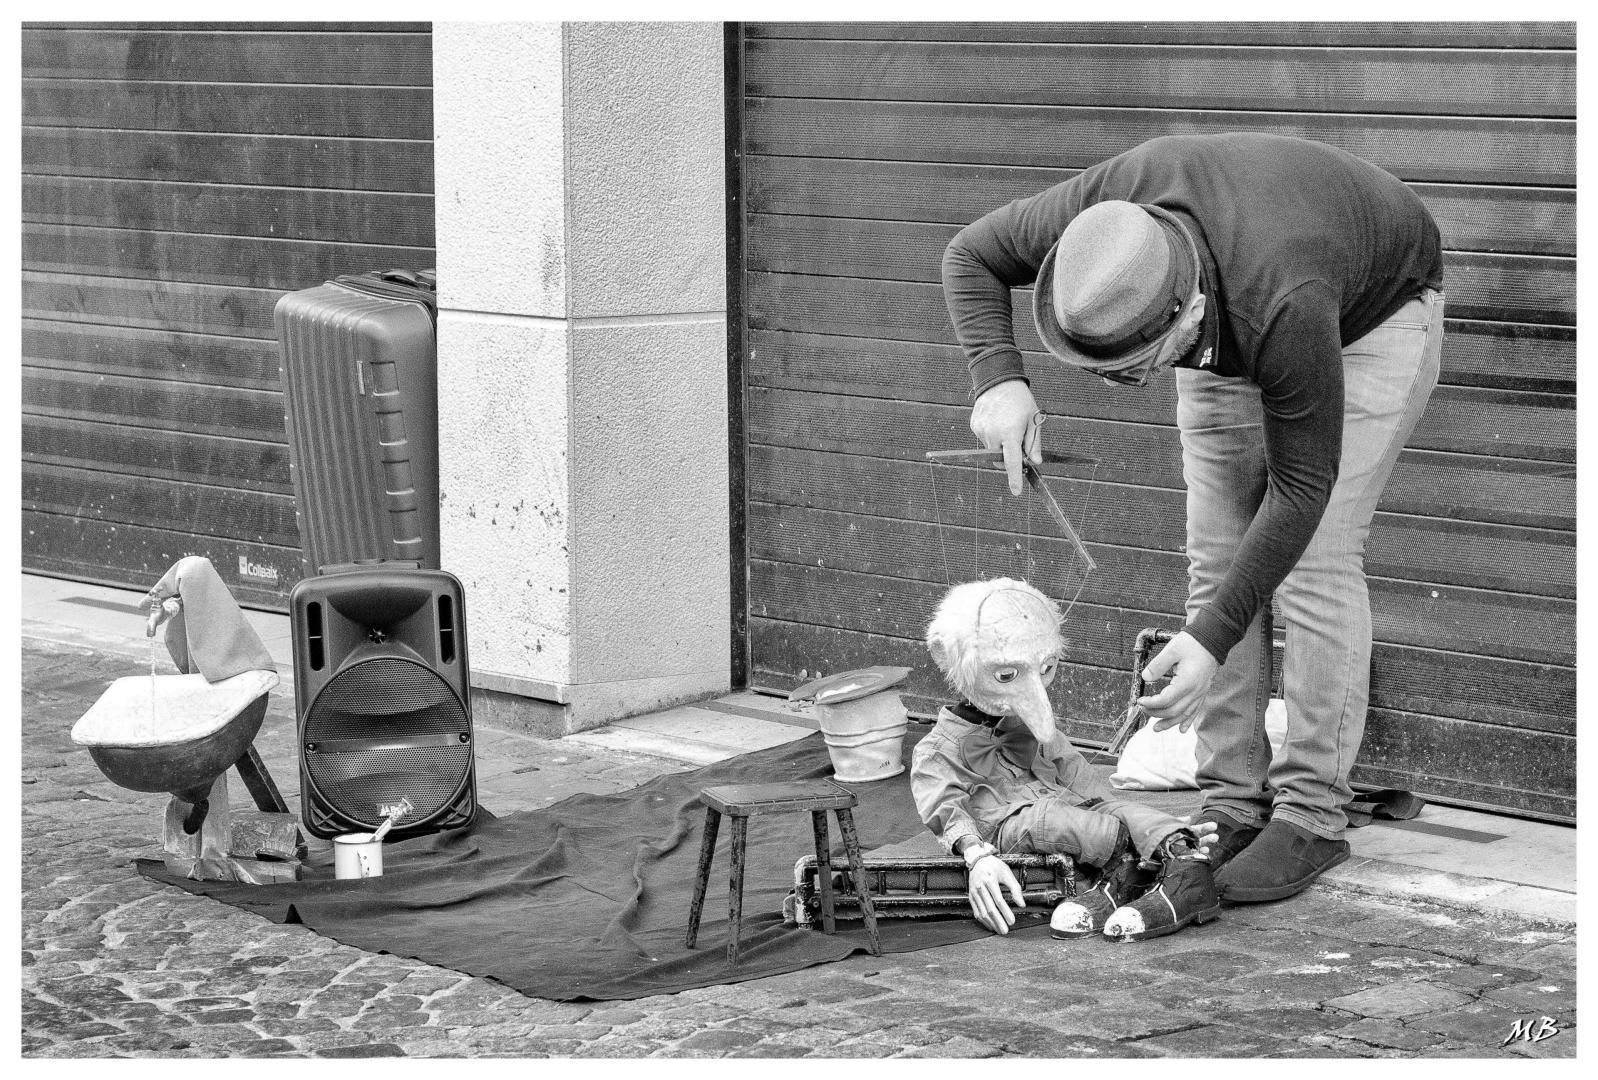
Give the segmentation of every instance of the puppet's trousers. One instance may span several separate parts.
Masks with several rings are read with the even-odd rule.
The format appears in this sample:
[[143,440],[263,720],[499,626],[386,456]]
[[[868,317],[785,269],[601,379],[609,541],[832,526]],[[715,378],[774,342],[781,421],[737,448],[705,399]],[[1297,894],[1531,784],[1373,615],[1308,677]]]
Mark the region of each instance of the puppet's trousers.
[[1115,853],[1121,825],[1125,825],[1131,842],[1141,857],[1152,858],[1161,840],[1184,827],[1184,823],[1165,812],[1126,799],[1101,799],[1090,805],[1077,804],[1060,797],[1046,797],[1026,805],[1001,822],[994,841],[1002,853],[1065,854],[1087,865],[1102,867]]

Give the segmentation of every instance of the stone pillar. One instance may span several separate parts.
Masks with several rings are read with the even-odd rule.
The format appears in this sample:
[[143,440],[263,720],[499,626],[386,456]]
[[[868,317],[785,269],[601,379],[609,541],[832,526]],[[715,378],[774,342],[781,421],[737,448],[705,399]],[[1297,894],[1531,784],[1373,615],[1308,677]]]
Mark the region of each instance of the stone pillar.
[[727,690],[730,678],[730,625],[722,29],[718,23],[438,23],[434,24],[434,62],[442,561],[465,585],[470,662],[478,709],[512,710],[534,729],[571,731]]

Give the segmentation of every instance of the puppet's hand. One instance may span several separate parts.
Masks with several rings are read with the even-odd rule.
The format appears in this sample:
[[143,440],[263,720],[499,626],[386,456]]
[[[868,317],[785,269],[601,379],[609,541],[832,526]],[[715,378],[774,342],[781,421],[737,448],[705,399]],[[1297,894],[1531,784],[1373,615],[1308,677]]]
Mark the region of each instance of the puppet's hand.
[[1219,666],[1214,657],[1194,638],[1184,631],[1175,635],[1144,669],[1141,677],[1147,682],[1153,682],[1169,673],[1171,677],[1170,683],[1157,694],[1141,697],[1135,702],[1155,718],[1151,725],[1155,731],[1164,731],[1176,723],[1184,733],[1201,714],[1210,685]]
[[1010,891],[1017,908],[1026,907],[1021,886],[1008,865],[1002,860],[994,856],[980,858],[969,872],[968,895],[974,915],[983,926],[1002,936],[1016,920],[1011,908],[1005,901],[1003,893],[1006,888]]
[[1028,383],[1020,378],[998,383],[982,393],[975,401],[970,420],[971,429],[985,450],[1002,449],[1011,495],[1020,496],[1023,485],[1023,458],[1028,458],[1036,465],[1042,463],[1040,432],[1040,412]]

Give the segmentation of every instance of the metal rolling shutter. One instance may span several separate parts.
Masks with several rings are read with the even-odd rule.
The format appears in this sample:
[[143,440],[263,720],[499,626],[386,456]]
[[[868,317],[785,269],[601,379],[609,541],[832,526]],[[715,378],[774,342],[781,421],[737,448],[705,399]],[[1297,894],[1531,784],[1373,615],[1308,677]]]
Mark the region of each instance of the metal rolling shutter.
[[[1406,787],[1442,800],[1573,820],[1575,780],[1575,31],[1567,24],[959,24],[748,24],[742,31],[742,307],[750,681],[784,687],[807,675],[878,663],[914,665],[909,696],[924,707],[946,695],[918,640],[945,579],[925,450],[969,446],[967,379],[938,288],[941,251],[955,230],[985,212],[1159,134],[1247,129],[1300,135],[1343,146],[1411,182],[1438,217],[1447,251],[1448,325],[1442,381],[1384,496],[1367,550],[1376,636],[1370,723],[1356,781]],[[1103,459],[1097,474],[1052,481],[1101,563],[1068,620],[1069,663],[1056,688],[1056,708],[1074,738],[1106,739],[1122,713],[1132,639],[1145,625],[1178,626],[1185,588],[1180,467],[1170,380],[1143,396],[1051,370],[1039,353],[1024,291],[1016,294],[1016,328],[1040,397],[1054,415],[1048,438]],[[945,487],[943,516],[964,543],[996,557],[1049,533],[1000,510],[981,523],[952,516]]]
[[272,314],[277,297],[345,272],[434,265],[431,36],[429,24],[28,23],[22,31],[22,336],[23,564],[27,570],[143,589],[184,553],[206,554],[243,603],[282,611],[300,568]]

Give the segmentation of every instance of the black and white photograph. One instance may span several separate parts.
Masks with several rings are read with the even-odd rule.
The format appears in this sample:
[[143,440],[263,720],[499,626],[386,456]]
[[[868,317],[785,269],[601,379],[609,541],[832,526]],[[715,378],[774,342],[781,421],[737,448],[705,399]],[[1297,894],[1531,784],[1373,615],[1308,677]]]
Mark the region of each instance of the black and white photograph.
[[1199,1075],[1235,1075],[1246,1059],[1489,1060],[1572,1074],[1577,1055],[1577,20],[1568,6],[1079,7],[381,5],[23,7],[20,41],[20,1062],[41,1074],[83,1059],[337,1062],[342,1059],[644,1060],[741,1076],[755,1057],[797,1074],[824,1059],[939,1059],[941,1070],[1168,1058]]

